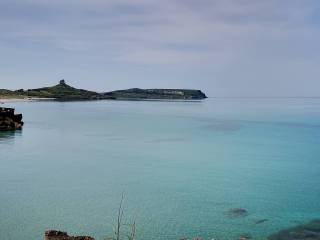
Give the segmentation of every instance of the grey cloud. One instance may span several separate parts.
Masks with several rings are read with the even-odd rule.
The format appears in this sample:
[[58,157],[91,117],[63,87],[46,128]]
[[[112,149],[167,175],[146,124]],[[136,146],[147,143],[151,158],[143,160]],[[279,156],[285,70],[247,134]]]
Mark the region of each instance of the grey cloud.
[[[318,71],[314,67],[319,60],[318,53],[319,29],[313,18],[320,4],[316,1],[280,0],[164,0],[160,1],[150,0],[68,0],[31,0],[27,1],[3,0],[0,4],[0,32],[5,33],[0,36],[0,50],[20,49],[34,51],[45,51],[53,57],[62,57],[80,56],[94,60],[94,64],[112,64],[125,66],[134,65],[148,66],[164,76],[166,71],[176,74],[173,78],[181,77],[184,71],[190,72],[189,76],[204,75],[202,82],[193,82],[189,79],[185,80],[187,86],[211,87],[216,89],[211,92],[216,95],[220,87],[221,95],[236,94],[249,94],[241,87],[246,84],[259,85],[261,82],[269,86],[279,86],[283,89],[290,78],[299,85],[297,76],[312,72],[317,75]],[[298,66],[298,75],[289,70],[292,66]],[[270,65],[271,72],[266,72],[265,65]],[[174,66],[178,70],[171,71],[168,65]],[[280,79],[271,81],[277,74]],[[228,89],[235,85],[238,90]],[[141,85],[145,84],[146,80],[141,80]],[[304,63],[298,64],[306,60],[309,64]]]

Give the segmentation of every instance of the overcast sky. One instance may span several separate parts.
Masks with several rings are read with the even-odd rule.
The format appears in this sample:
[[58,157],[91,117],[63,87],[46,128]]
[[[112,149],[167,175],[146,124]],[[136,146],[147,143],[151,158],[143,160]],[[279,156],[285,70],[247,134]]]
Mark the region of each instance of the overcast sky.
[[315,0],[0,0],[0,88],[32,88],[56,84],[59,79],[64,78],[68,83],[77,87],[100,91],[135,87],[148,88],[191,88],[202,89],[210,96],[320,96],[320,0]]

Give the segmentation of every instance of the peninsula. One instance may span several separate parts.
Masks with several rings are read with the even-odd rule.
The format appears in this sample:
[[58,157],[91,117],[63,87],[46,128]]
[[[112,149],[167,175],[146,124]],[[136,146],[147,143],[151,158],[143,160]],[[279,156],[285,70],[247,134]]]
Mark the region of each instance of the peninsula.
[[124,90],[119,90],[105,93],[103,94],[104,96],[109,97],[116,99],[158,99],[185,100],[196,100],[203,99],[207,98],[205,94],[201,91],[200,90],[180,89],[145,89],[134,88],[130,89]]
[[104,99],[117,100],[158,100],[198,100],[207,98],[205,94],[201,90],[183,89],[141,89],[135,88],[124,90],[119,90],[115,91],[98,93],[99,92],[90,91],[82,89],[78,89],[68,85],[65,80],[61,80],[57,85],[50,87],[46,87],[34,89],[30,89],[26,90],[22,89],[13,91],[4,89],[0,89],[0,99],[13,98],[23,99],[26,98],[40,98],[47,99],[49,98],[59,100],[100,100]]
[[4,89],[0,90],[0,98],[36,98],[64,100],[83,100],[106,99],[108,98],[99,93],[82,89],[78,89],[73,87],[66,84],[65,80],[60,80],[59,84],[51,87],[46,87],[34,89],[30,89],[26,90],[22,89],[13,91],[7,90]]

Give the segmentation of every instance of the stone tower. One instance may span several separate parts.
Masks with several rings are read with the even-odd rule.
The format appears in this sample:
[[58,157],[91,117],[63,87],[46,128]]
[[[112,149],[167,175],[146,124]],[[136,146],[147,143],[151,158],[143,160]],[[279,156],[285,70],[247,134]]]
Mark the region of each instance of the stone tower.
[[66,83],[64,79],[63,79],[59,81],[59,84],[62,85],[66,85]]

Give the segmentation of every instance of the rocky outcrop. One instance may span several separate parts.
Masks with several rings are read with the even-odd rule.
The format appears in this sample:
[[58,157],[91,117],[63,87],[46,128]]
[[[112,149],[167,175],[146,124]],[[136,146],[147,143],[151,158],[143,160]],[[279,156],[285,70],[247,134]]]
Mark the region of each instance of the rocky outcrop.
[[[300,225],[290,228],[282,230],[276,233],[269,236],[267,240],[320,240],[320,220],[314,220],[308,223]],[[50,230],[45,232],[45,236],[44,240],[94,240],[94,238],[87,236],[70,236],[65,232],[58,231],[54,230]],[[230,211],[238,215],[242,216],[248,212],[244,209],[237,208],[239,209],[231,209]],[[238,239],[241,240],[247,240],[252,239],[251,234],[246,233],[240,235]],[[202,238],[194,238],[194,240],[202,240]],[[180,240],[186,240],[189,238],[183,238]]]
[[305,224],[299,225],[292,228],[285,229],[278,232],[268,237],[269,240],[320,240],[320,220],[315,220]]
[[248,215],[248,211],[246,209],[240,208],[233,208],[235,209],[231,209],[226,213],[231,217],[244,217]]
[[45,232],[45,235],[44,240],[93,240],[95,239],[89,236],[70,236],[66,233],[68,232],[64,232],[53,230],[49,230]]
[[22,121],[22,114],[15,114],[15,110],[12,108],[0,108],[0,131],[4,131],[21,130],[24,123]]

